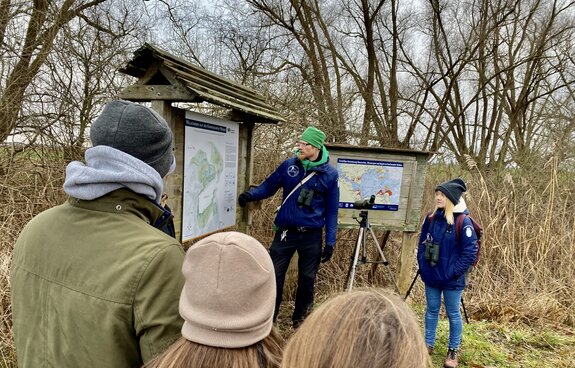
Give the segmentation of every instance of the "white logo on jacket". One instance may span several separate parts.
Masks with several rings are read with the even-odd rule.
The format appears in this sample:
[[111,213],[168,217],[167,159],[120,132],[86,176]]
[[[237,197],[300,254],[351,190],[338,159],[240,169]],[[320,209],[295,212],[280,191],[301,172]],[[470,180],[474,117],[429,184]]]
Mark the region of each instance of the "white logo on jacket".
[[287,174],[291,177],[294,177],[298,175],[299,173],[299,168],[295,165],[290,165],[287,170]]
[[467,226],[465,229],[465,233],[468,238],[470,238],[472,235],[472,230],[470,226]]

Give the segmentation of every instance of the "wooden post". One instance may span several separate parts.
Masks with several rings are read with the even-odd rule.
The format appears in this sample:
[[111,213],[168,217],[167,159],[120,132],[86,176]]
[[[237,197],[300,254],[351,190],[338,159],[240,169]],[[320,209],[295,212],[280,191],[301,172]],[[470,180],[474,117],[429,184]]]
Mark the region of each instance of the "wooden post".
[[[249,189],[253,171],[253,135],[254,124],[249,122],[246,123],[240,124],[238,163],[238,174],[237,181],[238,195],[244,191]],[[249,234],[249,230],[252,220],[249,206],[242,208],[238,205],[236,208],[236,215],[238,220],[236,221],[238,230],[247,234]]]
[[164,190],[168,195],[168,201],[167,203],[171,210],[174,217],[174,223],[176,234],[176,239],[181,242],[182,212],[183,198],[184,162],[185,116],[185,111],[177,108],[172,108],[171,102],[163,100],[152,101],[152,108],[165,119],[173,134],[174,154],[176,161],[176,168],[175,172],[165,178],[165,186]]
[[415,260],[417,252],[417,248],[418,232],[403,232],[403,236],[402,245],[400,256],[399,269],[398,286],[403,296],[409,287],[412,277],[412,270]]

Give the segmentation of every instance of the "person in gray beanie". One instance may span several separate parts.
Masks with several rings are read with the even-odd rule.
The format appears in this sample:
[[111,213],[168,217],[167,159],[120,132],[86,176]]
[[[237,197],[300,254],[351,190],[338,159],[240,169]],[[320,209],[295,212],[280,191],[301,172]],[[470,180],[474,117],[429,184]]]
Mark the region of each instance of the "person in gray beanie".
[[172,148],[172,133],[166,121],[154,111],[140,104],[117,100],[107,104],[89,129],[93,146],[85,151],[85,162],[72,162],[67,166],[64,190],[69,196],[67,201],[36,216],[23,229],[15,245],[11,270],[13,325],[18,367],[58,366],[63,367],[138,367],[150,360],[178,338],[183,321],[178,312],[178,302],[184,279],[179,271],[183,262],[184,252],[180,243],[160,230],[171,218],[171,214],[160,205],[164,178],[176,168]]
[[276,291],[274,265],[265,247],[253,237],[237,232],[223,232],[208,236],[190,247],[186,253],[182,269],[185,280],[179,303],[179,311],[184,321],[181,338],[173,344],[161,355],[148,364],[143,368],[206,368],[219,367],[223,368],[242,367],[273,368],[279,367],[282,353],[282,341],[273,324]]
[[164,119],[153,110],[141,105],[125,101],[111,101],[93,124],[90,130],[90,138],[94,146],[105,146],[114,148],[140,160],[152,167],[162,178],[167,175],[174,161],[174,157],[172,153],[172,133]]

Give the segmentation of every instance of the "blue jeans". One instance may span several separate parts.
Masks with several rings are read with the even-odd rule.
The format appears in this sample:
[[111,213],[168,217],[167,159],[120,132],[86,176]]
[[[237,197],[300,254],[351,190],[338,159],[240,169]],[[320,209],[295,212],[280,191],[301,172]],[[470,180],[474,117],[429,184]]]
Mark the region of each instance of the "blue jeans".
[[435,343],[436,332],[441,304],[441,296],[443,292],[445,308],[449,322],[449,332],[448,349],[452,349],[457,350],[461,343],[463,324],[462,316],[460,310],[460,304],[463,290],[449,290],[436,288],[425,285],[426,299],[425,328],[425,341],[428,346],[433,347]]

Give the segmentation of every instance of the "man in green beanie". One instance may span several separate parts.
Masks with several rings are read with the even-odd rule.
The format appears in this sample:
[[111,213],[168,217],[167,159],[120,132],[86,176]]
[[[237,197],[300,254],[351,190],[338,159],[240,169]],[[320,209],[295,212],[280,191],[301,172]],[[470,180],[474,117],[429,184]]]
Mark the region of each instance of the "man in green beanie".
[[[336,240],[338,208],[339,202],[338,171],[329,164],[329,153],[324,145],[325,133],[314,127],[308,127],[300,136],[294,156],[285,161],[259,186],[239,195],[238,202],[243,207],[250,201],[256,201],[271,197],[281,188],[283,192],[283,201],[277,212],[274,224],[277,230],[270,249],[270,254],[275,268],[277,291],[274,321],[277,317],[282,298],[282,294],[285,277],[289,264],[295,252],[298,251],[298,284],[294,311],[292,317],[293,325],[296,329],[309,313],[313,305],[315,281],[320,262],[327,262],[332,256]],[[322,234],[325,226],[325,245],[322,251]]]

